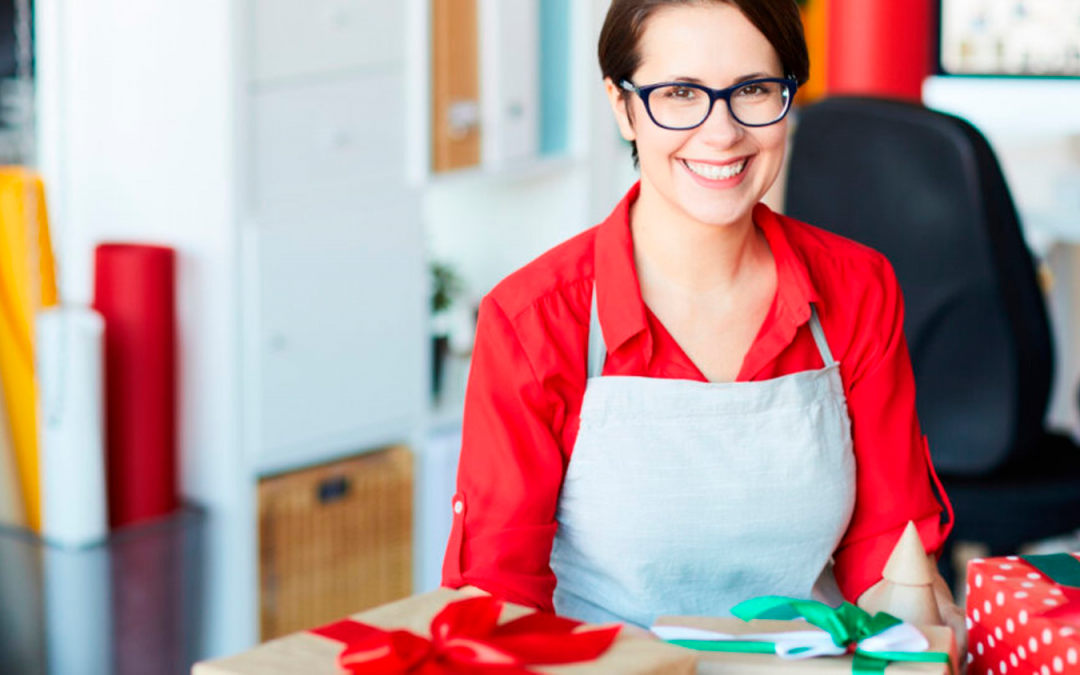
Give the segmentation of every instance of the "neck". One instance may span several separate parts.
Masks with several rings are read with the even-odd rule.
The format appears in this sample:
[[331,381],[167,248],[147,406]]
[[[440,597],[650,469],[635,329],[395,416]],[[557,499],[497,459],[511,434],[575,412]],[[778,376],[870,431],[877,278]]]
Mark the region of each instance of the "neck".
[[631,210],[631,223],[636,267],[642,286],[662,286],[681,295],[703,298],[727,295],[747,279],[748,273],[772,257],[763,234],[755,227],[750,213],[738,222],[721,225],[710,225],[699,222],[673,206],[658,193],[643,182],[640,195]]

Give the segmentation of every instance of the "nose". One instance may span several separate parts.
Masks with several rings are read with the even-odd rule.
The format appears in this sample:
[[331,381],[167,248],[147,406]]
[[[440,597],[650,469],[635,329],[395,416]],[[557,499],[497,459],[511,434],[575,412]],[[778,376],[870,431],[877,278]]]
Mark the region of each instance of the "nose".
[[745,132],[745,128],[732,116],[728,103],[724,99],[720,99],[715,102],[709,115],[698,129],[699,134],[703,140],[718,147],[729,147],[739,140]]

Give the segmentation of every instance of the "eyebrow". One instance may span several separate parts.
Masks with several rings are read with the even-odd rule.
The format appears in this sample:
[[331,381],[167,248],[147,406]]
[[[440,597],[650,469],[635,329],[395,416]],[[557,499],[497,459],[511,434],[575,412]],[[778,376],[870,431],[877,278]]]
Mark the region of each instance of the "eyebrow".
[[[678,82],[683,82],[700,85],[704,86],[704,82],[699,78],[686,76],[672,75],[665,81]],[[737,77],[731,86],[753,79],[766,78],[773,76],[763,72],[757,72]]]

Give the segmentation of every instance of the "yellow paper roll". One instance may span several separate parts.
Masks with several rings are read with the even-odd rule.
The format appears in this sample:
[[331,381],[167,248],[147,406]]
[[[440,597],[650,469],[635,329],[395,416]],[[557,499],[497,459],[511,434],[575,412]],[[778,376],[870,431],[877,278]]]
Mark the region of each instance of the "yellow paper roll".
[[808,0],[801,8],[805,36],[809,53],[811,73],[809,81],[799,89],[796,101],[800,104],[810,104],[827,93],[827,22],[828,0]]
[[[7,415],[3,412],[0,416],[0,524],[16,526],[24,526],[26,522],[24,504]],[[6,406],[3,400],[3,388],[0,386],[0,411],[6,411]]]
[[39,308],[55,305],[58,301],[53,253],[48,229],[43,184],[37,174],[21,167],[0,167],[0,375],[25,513],[25,525],[36,531],[40,530],[40,495],[37,438],[36,401],[33,354],[33,316]]

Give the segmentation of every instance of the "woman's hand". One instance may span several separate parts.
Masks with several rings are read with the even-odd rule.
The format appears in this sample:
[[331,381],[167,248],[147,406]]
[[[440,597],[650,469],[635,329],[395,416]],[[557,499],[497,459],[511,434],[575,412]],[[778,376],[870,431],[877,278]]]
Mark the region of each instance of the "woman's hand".
[[477,587],[471,585],[467,585],[456,589],[454,589],[470,597],[481,596],[489,596],[492,594]]
[[936,558],[932,554],[930,558],[934,572],[933,589],[939,612],[946,626],[952,629],[956,639],[959,664],[953,664],[958,668],[957,672],[961,672],[965,664],[968,646],[968,637],[966,625],[966,618],[964,610],[956,604],[952,591],[939,573]]
[[[932,587],[938,611],[945,626],[953,630],[957,646],[957,656],[959,663],[954,663],[954,671],[960,673],[967,654],[968,640],[965,614],[963,609],[956,604],[951,590],[939,573],[935,556],[931,554],[929,557],[933,573]],[[872,586],[859,597],[857,605],[868,612],[889,611],[883,604],[881,597],[885,581],[881,580]]]

